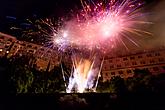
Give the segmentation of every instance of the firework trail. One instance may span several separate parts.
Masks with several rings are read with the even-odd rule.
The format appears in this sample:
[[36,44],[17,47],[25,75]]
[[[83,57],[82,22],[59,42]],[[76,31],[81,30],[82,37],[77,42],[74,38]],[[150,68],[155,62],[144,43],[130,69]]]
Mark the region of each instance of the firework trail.
[[145,34],[152,35],[149,32],[136,28],[143,24],[150,24],[150,22],[146,22],[142,20],[144,18],[144,14],[139,12],[143,4],[137,0],[112,0],[106,1],[106,3],[103,2],[95,3],[93,1],[89,2],[83,1],[81,0],[82,5],[83,9],[80,13],[81,14],[77,14],[77,18],[66,22],[64,28],[58,33],[54,36],[54,44],[57,45],[69,45],[72,47],[76,46],[79,48],[85,48],[92,49],[97,48],[101,50],[107,51],[113,48],[117,47],[117,44],[123,44],[128,50],[129,48],[126,44],[131,43],[136,46],[140,46],[134,38],[138,37],[142,37],[144,33]]

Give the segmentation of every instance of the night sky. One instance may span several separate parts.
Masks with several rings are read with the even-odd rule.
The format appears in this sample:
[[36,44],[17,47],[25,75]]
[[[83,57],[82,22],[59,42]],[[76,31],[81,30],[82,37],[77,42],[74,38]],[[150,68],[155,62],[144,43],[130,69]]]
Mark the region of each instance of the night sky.
[[[9,16],[24,17],[30,16],[34,13],[38,14],[42,17],[46,17],[52,15],[57,16],[61,16],[69,11],[71,10],[69,9],[73,9],[77,6],[80,6],[80,0],[1,0],[0,13],[1,13],[0,16],[2,19],[4,16],[11,15]],[[155,3],[162,0],[145,0],[147,4],[151,3]]]
[[[16,35],[14,32],[10,30],[11,25],[14,23],[19,24],[20,21],[25,19],[27,18],[31,18],[35,16],[38,18],[44,18],[42,19],[49,17],[49,18],[52,17],[57,18],[65,16],[73,9],[82,8],[80,2],[80,0],[1,0],[0,13],[0,31],[2,32],[16,36],[18,36],[20,35]],[[151,7],[157,4],[163,0],[145,0],[146,4],[146,7]]]

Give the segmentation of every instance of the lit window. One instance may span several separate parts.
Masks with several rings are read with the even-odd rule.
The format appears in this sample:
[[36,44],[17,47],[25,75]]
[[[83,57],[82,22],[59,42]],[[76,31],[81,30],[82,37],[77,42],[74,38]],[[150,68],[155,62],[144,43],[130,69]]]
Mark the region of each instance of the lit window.
[[159,62],[163,62],[164,60],[164,58],[159,58]]
[[4,49],[0,49],[0,52],[4,51],[2,50]]
[[9,51],[6,51],[6,53],[9,53]]

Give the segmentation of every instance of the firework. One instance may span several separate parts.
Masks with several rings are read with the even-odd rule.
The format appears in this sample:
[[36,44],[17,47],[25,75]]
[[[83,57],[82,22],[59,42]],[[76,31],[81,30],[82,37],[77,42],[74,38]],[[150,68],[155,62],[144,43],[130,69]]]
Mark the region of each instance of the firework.
[[82,55],[78,54],[74,54],[76,55],[72,56],[73,68],[73,72],[72,70],[71,75],[69,79],[69,83],[66,91],[67,93],[71,93],[74,89],[74,92],[77,92],[82,93],[86,91],[92,91],[94,92],[96,88],[95,88],[97,77],[98,76],[100,72],[98,67],[100,67],[100,68],[102,67],[95,64],[99,64],[97,60],[96,59],[96,55],[92,56],[90,57],[92,58],[86,58]]
[[[138,42],[134,39],[138,38],[143,37],[143,34],[151,35],[151,33],[144,31],[139,28],[141,25],[150,24],[150,22],[143,21],[143,18],[145,18],[144,14],[139,11],[144,4],[138,0],[107,0],[95,2],[91,0],[85,1],[80,0],[83,8],[75,17],[67,21],[63,20],[58,23],[53,23],[50,19],[42,20],[36,20],[35,25],[38,31],[36,32],[29,32],[29,34],[35,34],[40,35],[47,38],[46,42],[46,46],[53,48],[57,46],[59,51],[64,52],[67,48],[72,54],[73,71],[72,71],[69,79],[69,83],[66,90],[69,94],[74,88],[78,92],[83,92],[87,89],[94,90],[97,86],[103,61],[96,62],[96,55],[92,55],[92,57],[86,57],[85,58],[86,54],[80,55],[82,54],[76,54],[76,55],[72,52],[75,48],[81,52],[88,53],[90,52],[84,52],[87,50],[93,51],[99,50],[100,53],[105,53],[115,48],[120,44],[124,46],[127,49],[129,49],[128,44],[132,44],[135,46],[139,46]],[[66,81],[64,73],[63,75],[64,82]]]
[[80,14],[77,14],[77,18],[66,22],[64,28],[58,33],[54,36],[53,37],[55,41],[53,45],[57,45],[67,47],[64,45],[70,45],[71,47],[76,46],[79,48],[85,48],[92,49],[97,48],[101,50],[107,51],[113,48],[118,44],[123,44],[127,49],[128,47],[127,46],[128,42],[132,43],[136,46],[139,46],[137,42],[131,37],[134,36],[142,36],[142,34],[151,34],[151,33],[135,28],[142,24],[149,24],[150,22],[141,21],[143,17],[144,19],[144,14],[140,13],[140,10],[143,4],[137,0],[125,0],[121,1],[119,0],[107,0],[107,2],[106,3],[102,2],[98,3],[81,1],[84,10],[80,11]]

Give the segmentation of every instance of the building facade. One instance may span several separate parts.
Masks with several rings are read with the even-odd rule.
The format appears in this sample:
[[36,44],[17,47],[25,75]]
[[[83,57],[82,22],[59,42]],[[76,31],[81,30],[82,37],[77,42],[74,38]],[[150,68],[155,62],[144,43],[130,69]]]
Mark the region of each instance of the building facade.
[[[136,53],[125,55],[113,57],[111,55],[107,55],[104,60],[104,62],[102,68],[102,74],[103,82],[110,80],[111,80],[111,78],[115,76],[119,76],[123,78],[127,78],[135,76],[134,75],[134,70],[137,69],[146,69],[150,71],[153,75],[155,75],[159,73],[165,73],[165,48],[160,48],[162,49],[157,49]],[[49,70],[52,70],[55,66],[59,66],[61,57],[59,56],[57,51],[43,46],[23,41],[18,41],[15,37],[7,35],[7,34],[0,33],[0,57],[6,56],[7,58],[18,55],[20,56],[26,54],[24,55],[28,55],[28,54],[33,56],[33,58],[31,62],[35,63],[38,70],[45,71],[48,67],[49,65]],[[62,57],[64,58],[62,59],[66,62],[64,63],[70,64],[71,62],[71,58],[66,55]]]
[[5,56],[9,58],[13,56],[19,55],[20,56],[25,55],[29,55],[33,56],[33,59],[31,61],[33,60],[33,63],[35,63],[37,69],[43,71],[47,69],[49,65],[49,70],[52,70],[54,67],[55,66],[59,65],[60,61],[59,60],[59,56],[56,51],[57,50],[53,50],[46,47],[44,47],[40,45],[35,44],[23,41],[20,41],[15,38],[15,37],[7,35],[7,34],[0,33],[0,57],[1,57]]
[[140,53],[133,54],[117,57],[110,57],[110,56],[106,58],[105,59],[102,69],[102,73],[103,81],[104,82],[108,80],[112,80],[110,79],[115,76],[119,76],[123,78],[127,78],[135,76],[134,75],[134,70],[137,69],[145,69],[152,73],[154,75],[161,73],[165,73],[165,48],[161,48],[163,49],[159,49],[153,50],[140,52]]

